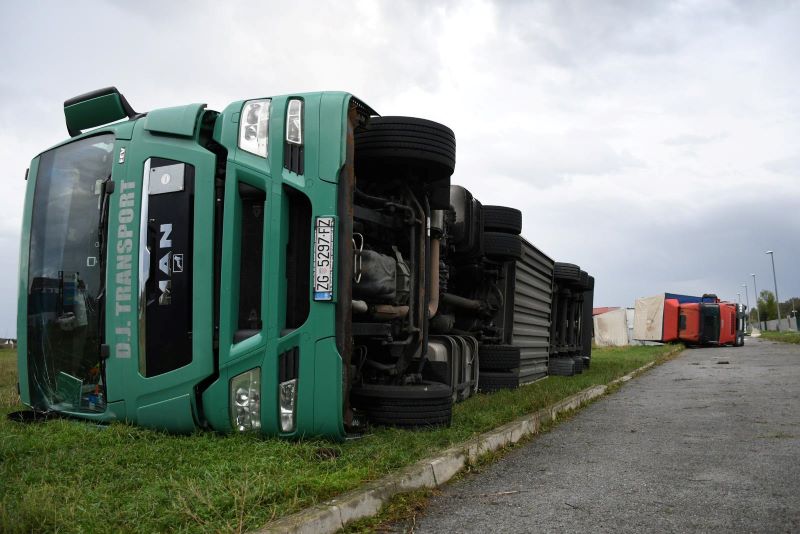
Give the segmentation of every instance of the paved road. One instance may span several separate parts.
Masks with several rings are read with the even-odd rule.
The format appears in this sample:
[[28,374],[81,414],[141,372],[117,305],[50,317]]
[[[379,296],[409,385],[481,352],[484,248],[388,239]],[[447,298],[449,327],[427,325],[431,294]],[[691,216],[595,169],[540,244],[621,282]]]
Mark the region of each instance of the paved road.
[[[593,404],[571,420],[507,455],[504,459],[445,488],[442,495],[434,498],[425,514],[416,518],[413,530],[418,533],[473,532],[800,532],[800,346],[747,339],[745,347],[688,350],[679,358],[658,367],[624,386],[620,391]],[[409,524],[394,526],[397,531],[409,530]]]

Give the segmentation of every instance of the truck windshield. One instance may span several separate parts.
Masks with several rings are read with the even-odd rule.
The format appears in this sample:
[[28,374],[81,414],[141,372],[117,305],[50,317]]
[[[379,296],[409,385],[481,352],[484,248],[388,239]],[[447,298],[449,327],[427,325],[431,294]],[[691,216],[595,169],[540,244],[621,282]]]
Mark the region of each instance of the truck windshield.
[[104,263],[103,246],[106,230],[102,215],[105,210],[105,182],[111,176],[114,135],[100,135],[76,141],[41,154],[32,209],[28,280],[28,355],[29,375],[34,408],[76,411],[105,411],[105,398],[100,352],[103,336],[101,319]]

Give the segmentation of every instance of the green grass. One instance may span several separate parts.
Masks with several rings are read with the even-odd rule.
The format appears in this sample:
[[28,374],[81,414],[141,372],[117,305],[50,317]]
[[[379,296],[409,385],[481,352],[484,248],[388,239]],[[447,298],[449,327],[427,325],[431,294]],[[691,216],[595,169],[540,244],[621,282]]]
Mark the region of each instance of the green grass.
[[456,406],[452,428],[413,432],[387,428],[377,429],[362,439],[339,443],[317,440],[293,442],[238,435],[223,436],[203,431],[190,436],[174,436],[121,424],[98,426],[79,421],[57,420],[37,424],[23,425],[8,421],[4,414],[20,408],[16,394],[15,352],[0,350],[0,532],[57,531],[61,532],[112,531],[139,532],[168,531],[240,531],[259,527],[270,520],[330,498],[471,437],[553,403],[590,386],[604,384],[648,362],[665,358],[675,346],[595,349],[591,370],[574,377],[552,377],[518,390],[476,396]]
[[761,338],[769,340],[796,344],[800,344],[800,332],[795,332],[791,331],[787,332],[765,331],[761,331]]

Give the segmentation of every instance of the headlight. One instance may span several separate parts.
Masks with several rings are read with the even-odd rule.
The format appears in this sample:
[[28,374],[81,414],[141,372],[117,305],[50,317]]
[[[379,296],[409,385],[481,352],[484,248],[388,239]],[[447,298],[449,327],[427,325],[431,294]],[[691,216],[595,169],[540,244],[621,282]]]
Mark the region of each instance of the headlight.
[[268,153],[267,142],[268,144],[268,133],[270,106],[271,99],[262,99],[245,102],[240,118],[239,145],[240,148],[249,152],[266,158]]
[[288,104],[286,126],[286,141],[293,144],[302,145],[302,127],[303,101],[298,99],[291,99]]
[[230,382],[230,417],[234,429],[241,432],[260,429],[261,425],[260,416],[260,368],[256,368],[233,377]]
[[292,379],[279,384],[279,400],[280,422],[282,432],[291,432],[295,430],[296,412],[297,384],[297,379]]

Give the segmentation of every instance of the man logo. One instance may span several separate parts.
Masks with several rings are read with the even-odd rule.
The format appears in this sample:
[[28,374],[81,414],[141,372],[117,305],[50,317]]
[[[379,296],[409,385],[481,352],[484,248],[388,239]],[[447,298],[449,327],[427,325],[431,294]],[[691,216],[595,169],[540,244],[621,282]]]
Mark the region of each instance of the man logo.
[[159,249],[164,251],[159,261],[159,269],[163,276],[158,282],[160,294],[158,301],[162,306],[171,304],[171,276],[174,269],[174,256],[172,252],[172,242],[171,235],[173,227],[171,223],[160,224],[160,230]]

